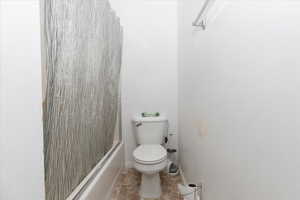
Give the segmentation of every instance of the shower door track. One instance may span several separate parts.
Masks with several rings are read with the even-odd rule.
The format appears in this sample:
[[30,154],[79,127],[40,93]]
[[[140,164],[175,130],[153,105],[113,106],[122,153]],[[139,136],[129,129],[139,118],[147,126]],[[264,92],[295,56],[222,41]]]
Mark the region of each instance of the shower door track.
[[79,200],[82,195],[86,190],[99,173],[104,166],[107,162],[108,160],[117,149],[117,148],[121,146],[122,142],[123,141],[120,141],[114,145],[99,162],[94,168],[83,180],[73,191],[66,200]]

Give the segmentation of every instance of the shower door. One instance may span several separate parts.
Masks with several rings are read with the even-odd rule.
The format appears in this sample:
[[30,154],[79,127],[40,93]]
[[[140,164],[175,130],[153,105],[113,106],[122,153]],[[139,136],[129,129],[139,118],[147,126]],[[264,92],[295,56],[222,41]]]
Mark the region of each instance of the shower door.
[[107,153],[115,145],[121,140],[120,127],[120,77],[122,42],[122,29],[118,19],[106,0],[43,0],[41,7],[42,11],[43,75],[43,106],[44,140],[45,187],[47,200],[65,200]]

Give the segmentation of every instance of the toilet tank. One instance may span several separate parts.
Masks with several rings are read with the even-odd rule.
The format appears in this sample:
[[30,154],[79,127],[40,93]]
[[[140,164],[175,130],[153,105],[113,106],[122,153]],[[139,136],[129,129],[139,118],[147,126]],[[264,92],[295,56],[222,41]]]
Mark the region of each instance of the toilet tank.
[[136,117],[132,120],[137,142],[139,144],[163,144],[164,142],[164,137],[167,136],[168,128],[168,122],[167,118],[162,116],[156,117],[144,117],[140,116],[142,117]]

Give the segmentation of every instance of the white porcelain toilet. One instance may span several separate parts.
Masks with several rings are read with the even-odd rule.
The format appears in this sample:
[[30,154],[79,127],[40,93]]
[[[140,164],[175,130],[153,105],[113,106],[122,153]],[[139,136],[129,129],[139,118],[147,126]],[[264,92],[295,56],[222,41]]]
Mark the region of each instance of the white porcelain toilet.
[[135,127],[135,131],[137,142],[140,145],[134,150],[133,155],[135,161],[134,165],[135,169],[142,173],[142,178],[140,190],[140,195],[142,199],[155,199],[160,198],[161,194],[161,188],[159,172],[165,169],[167,165],[167,151],[162,145],[164,142],[164,138],[167,134],[168,120],[163,117],[136,117],[133,121]]

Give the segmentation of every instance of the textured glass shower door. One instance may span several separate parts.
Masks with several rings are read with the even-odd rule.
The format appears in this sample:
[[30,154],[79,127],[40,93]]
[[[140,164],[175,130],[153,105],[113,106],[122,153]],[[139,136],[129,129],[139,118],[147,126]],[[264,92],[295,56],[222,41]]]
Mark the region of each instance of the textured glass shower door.
[[43,79],[44,97],[43,102],[45,179],[46,200],[65,200],[114,145],[120,141],[120,75],[122,51],[122,30],[119,20],[111,9],[107,0],[44,0],[41,5],[42,11],[43,63]]

